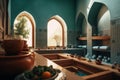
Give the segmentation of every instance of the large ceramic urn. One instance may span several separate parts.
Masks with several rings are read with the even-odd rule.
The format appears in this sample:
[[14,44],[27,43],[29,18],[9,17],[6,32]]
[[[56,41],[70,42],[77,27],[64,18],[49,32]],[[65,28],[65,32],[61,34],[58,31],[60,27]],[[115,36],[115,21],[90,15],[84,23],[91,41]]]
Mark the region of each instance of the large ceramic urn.
[[12,76],[20,74],[28,70],[31,70],[34,66],[35,56],[34,52],[22,52],[17,55],[13,55],[9,56],[3,55],[0,56],[0,76]]

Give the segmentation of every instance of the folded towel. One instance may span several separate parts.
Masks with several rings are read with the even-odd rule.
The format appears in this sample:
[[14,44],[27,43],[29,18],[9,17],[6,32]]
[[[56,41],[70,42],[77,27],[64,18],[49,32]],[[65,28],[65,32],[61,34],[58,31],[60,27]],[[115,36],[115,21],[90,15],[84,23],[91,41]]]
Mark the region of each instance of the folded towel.
[[98,49],[100,47],[98,46],[93,46],[93,49]]
[[84,45],[78,45],[79,48],[86,48],[88,46]]
[[87,48],[87,46],[85,45],[83,45],[82,48]]
[[110,47],[108,46],[100,46],[99,49],[102,49],[106,50]]

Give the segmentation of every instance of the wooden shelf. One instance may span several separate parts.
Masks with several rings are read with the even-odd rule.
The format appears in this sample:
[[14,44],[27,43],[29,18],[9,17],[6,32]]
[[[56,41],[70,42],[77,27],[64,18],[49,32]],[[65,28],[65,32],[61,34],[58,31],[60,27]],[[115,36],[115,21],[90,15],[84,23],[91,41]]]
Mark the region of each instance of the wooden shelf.
[[87,40],[87,37],[80,37],[79,40]]
[[110,40],[110,36],[93,36],[92,39],[95,40]]
[[[110,36],[94,36],[93,35],[92,40],[110,40]],[[79,40],[87,40],[87,37],[80,37]]]

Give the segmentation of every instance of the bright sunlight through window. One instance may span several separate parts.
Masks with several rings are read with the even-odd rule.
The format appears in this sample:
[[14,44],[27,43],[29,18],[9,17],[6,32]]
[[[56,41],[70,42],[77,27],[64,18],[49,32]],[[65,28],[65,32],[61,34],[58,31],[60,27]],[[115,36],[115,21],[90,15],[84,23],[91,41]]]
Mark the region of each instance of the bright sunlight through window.
[[62,26],[57,20],[53,19],[49,21],[48,24],[48,37],[47,35],[48,39],[48,46],[62,46],[62,27],[60,26]]
[[[15,17],[14,26],[14,30],[16,27],[16,23],[20,23],[20,19],[22,18],[23,19],[24,17],[25,21],[25,25],[24,23],[25,28],[23,28],[27,31],[28,29],[27,37],[23,37],[23,39],[27,41],[28,47],[33,47],[34,49],[35,45],[35,27],[36,27],[34,18],[33,17],[31,14],[25,11],[24,11],[17,15],[16,19]],[[22,23],[21,22],[21,24],[22,24]],[[19,24],[19,26],[20,26],[20,25]]]
[[[27,21],[26,20],[26,25],[25,29],[28,30],[29,30],[28,38],[22,38],[27,41],[28,46],[32,46],[32,25],[30,21],[26,16],[21,16],[24,17]],[[17,24],[18,23],[17,18],[14,23],[15,24]],[[14,26],[14,28],[15,28],[15,27]]]

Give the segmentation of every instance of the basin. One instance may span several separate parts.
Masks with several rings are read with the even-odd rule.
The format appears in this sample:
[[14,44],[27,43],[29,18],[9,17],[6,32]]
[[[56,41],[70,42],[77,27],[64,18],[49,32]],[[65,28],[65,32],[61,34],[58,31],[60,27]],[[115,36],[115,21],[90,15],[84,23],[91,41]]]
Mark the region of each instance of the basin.
[[105,71],[104,69],[93,66],[87,64],[77,61],[76,61],[72,59],[64,59],[60,60],[55,60],[54,62],[59,65],[72,72],[79,73],[81,72],[86,75],[83,76],[88,75],[100,72]]
[[82,62],[71,59],[62,59],[60,60],[56,60],[52,61],[59,65],[63,67],[71,72],[73,72],[79,76],[81,76],[83,79],[88,80],[120,80],[120,73],[116,73],[110,70],[106,70],[102,68],[90,65],[83,63]]
[[77,60],[73,58],[65,57],[61,55],[57,54],[47,54],[43,55],[43,56],[51,60],[55,63],[59,65],[65,69],[71,72],[76,74],[77,75],[82,77],[83,79],[88,80],[120,80],[120,73],[114,72],[111,70],[101,67],[99,66],[101,65],[91,64],[94,62],[88,62],[84,60]]
[[[102,79],[105,78],[103,79],[110,80],[120,80],[120,72],[119,74],[112,72],[108,74],[105,74],[103,78],[101,77]],[[99,78],[100,78],[100,77],[99,76]]]
[[61,56],[58,54],[43,54],[41,55],[51,60],[62,59],[66,59],[66,57]]
[[82,70],[76,67],[72,66],[67,66],[69,67],[65,67],[66,69],[77,74],[79,76],[85,76],[89,75],[89,73]]
[[120,74],[118,73],[113,72],[108,70],[109,71],[105,71],[97,73],[92,75],[82,77],[86,80],[120,80]]

